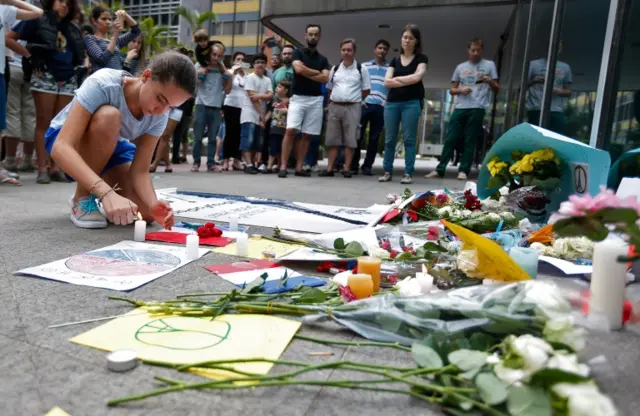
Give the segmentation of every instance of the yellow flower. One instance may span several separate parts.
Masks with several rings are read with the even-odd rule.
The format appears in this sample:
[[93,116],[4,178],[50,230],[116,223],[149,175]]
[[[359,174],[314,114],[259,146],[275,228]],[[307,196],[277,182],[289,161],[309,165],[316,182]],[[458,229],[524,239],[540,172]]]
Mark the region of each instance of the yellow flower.
[[501,161],[498,156],[494,156],[487,164],[487,168],[492,176],[496,176],[498,174],[505,168],[508,166],[506,163]]

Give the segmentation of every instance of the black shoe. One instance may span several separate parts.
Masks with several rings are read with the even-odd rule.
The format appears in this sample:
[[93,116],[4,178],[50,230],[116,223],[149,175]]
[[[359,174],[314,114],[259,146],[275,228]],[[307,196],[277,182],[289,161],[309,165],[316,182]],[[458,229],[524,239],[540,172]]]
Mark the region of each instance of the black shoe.
[[351,178],[352,176],[352,172],[350,171],[343,171],[342,174],[344,178]]
[[373,176],[371,168],[363,167],[362,170],[362,174],[365,176]]
[[359,172],[358,173],[358,169],[350,169],[349,171],[351,175],[353,175],[357,176]]
[[283,169],[278,172],[278,178],[286,178],[287,176],[287,170]]
[[326,170],[321,172],[317,175],[320,177],[334,177],[334,173],[335,172]]
[[259,173],[258,169],[254,166],[245,166],[244,169],[244,173],[251,174],[257,174]]
[[296,171],[294,175],[294,176],[303,177],[311,177],[311,173],[310,172],[300,171]]

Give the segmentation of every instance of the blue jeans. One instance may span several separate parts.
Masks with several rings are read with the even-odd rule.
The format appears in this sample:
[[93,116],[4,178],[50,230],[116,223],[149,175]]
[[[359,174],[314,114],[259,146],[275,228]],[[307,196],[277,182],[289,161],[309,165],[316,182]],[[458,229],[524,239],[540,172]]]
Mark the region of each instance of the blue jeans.
[[260,126],[250,122],[241,124],[241,129],[240,150],[243,152],[261,152],[263,145],[263,130]]
[[215,163],[214,158],[216,146],[216,137],[221,121],[221,109],[216,107],[211,107],[199,104],[195,108],[194,136],[193,153],[194,164],[199,166],[201,162],[202,142],[206,127],[208,130],[207,161],[207,167],[212,167]]
[[309,147],[306,155],[304,164],[306,164],[312,167],[316,166],[318,162],[318,157],[321,140],[321,135],[311,135],[311,139]]
[[371,169],[376,158],[379,137],[384,127],[384,106],[377,104],[370,104],[362,107],[361,118],[361,135],[359,139],[358,146],[354,153],[351,165],[351,171],[358,171],[361,154],[361,149],[365,142],[365,137],[367,125],[369,123],[369,136],[365,159],[362,165],[362,169]]
[[405,154],[405,174],[413,175],[415,162],[416,154],[416,139],[418,123],[421,111],[420,100],[413,100],[403,102],[387,102],[384,109],[384,123],[386,128],[385,147],[384,152],[383,167],[386,173],[393,173],[393,165],[395,157],[395,151],[398,133],[401,124]]

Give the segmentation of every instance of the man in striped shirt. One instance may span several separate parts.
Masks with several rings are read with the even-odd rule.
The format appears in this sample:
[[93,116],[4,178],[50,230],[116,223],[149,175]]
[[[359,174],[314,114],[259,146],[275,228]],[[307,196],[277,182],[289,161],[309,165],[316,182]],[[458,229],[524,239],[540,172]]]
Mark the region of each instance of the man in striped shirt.
[[361,128],[358,146],[354,153],[351,168],[352,173],[358,174],[361,150],[365,142],[365,136],[368,124],[369,130],[369,136],[366,156],[362,166],[362,171],[363,175],[372,176],[372,166],[376,156],[379,137],[384,127],[384,107],[387,97],[388,89],[384,87],[384,81],[389,65],[386,59],[390,45],[387,40],[382,39],[377,41],[374,50],[374,59],[362,64],[369,72],[371,87],[370,93],[362,103],[361,120],[360,119]]

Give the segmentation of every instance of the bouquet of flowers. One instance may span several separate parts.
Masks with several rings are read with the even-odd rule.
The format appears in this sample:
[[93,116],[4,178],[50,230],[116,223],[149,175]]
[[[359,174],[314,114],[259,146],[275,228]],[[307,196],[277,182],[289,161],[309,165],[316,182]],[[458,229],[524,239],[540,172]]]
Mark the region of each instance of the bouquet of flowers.
[[487,168],[491,174],[491,178],[487,184],[488,188],[493,188],[505,186],[509,186],[510,191],[527,186],[536,186],[545,190],[553,190],[558,186],[562,173],[562,162],[555,154],[552,149],[541,149],[528,154],[518,151],[511,152],[511,161],[503,161],[497,155],[487,164]]
[[[549,223],[553,223],[553,230],[556,235],[564,237],[574,237],[583,236],[593,241],[602,241],[608,237],[610,231],[625,235],[631,245],[635,246],[636,249],[640,247],[640,228],[638,224],[640,217],[640,204],[635,196],[630,196],[626,198],[619,198],[613,191],[601,186],[601,193],[594,197],[575,195],[570,196],[568,201],[562,203],[558,212],[550,217]],[[624,262],[640,260],[640,252],[618,260]]]

